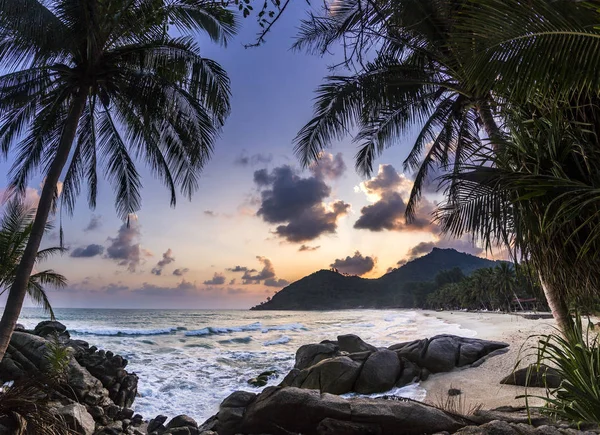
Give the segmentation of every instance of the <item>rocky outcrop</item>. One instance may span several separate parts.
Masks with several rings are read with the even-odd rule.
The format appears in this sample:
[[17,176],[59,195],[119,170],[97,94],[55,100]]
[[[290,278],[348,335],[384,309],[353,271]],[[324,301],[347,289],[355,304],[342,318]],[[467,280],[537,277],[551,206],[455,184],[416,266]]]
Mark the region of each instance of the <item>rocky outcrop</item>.
[[504,343],[447,335],[439,335],[429,339],[410,341],[379,349],[365,342],[357,336],[351,334],[338,336],[336,341],[325,341],[321,343],[302,346],[297,350],[295,367],[284,379],[281,385],[286,386],[318,390],[325,393],[342,394],[353,392],[368,394],[388,391],[395,386],[399,387],[425,379],[431,373],[447,372],[455,369],[476,366],[487,358],[505,350],[509,346]]
[[445,431],[453,432],[465,426],[465,422],[438,409],[412,401],[399,401],[379,399],[345,399],[329,394],[322,394],[317,391],[287,387],[268,387],[259,395],[240,395],[237,391],[223,402],[212,427],[219,435],[248,434],[258,434],[285,435],[296,433],[320,435],[333,433],[342,434],[415,434],[432,433]]
[[87,435],[118,434],[141,434],[142,417],[135,418],[130,408],[137,394],[138,375],[126,371],[127,360],[118,355],[98,349],[81,340],[72,340],[64,325],[55,321],[45,321],[37,325],[33,331],[28,331],[23,328],[14,331],[9,346],[8,351],[0,364],[0,381],[5,381],[35,378],[43,378],[48,375],[50,369],[47,358],[49,339],[56,340],[68,350],[68,360],[64,374],[57,386],[55,397],[51,397],[54,412],[63,419],[74,432]]

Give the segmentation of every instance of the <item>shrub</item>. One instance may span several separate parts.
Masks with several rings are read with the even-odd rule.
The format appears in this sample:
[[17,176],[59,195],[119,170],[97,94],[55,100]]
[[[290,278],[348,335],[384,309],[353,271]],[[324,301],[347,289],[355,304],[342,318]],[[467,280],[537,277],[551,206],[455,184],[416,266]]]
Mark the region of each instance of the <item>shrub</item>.
[[555,368],[562,380],[557,388],[546,387],[546,396],[525,395],[520,397],[537,397],[545,400],[545,405],[537,409],[558,419],[565,419],[579,424],[584,423],[591,423],[600,424],[600,345],[598,335],[592,322],[588,320],[585,330],[581,317],[576,315],[572,329],[564,335],[557,333],[541,336],[537,345],[537,366],[547,365]]

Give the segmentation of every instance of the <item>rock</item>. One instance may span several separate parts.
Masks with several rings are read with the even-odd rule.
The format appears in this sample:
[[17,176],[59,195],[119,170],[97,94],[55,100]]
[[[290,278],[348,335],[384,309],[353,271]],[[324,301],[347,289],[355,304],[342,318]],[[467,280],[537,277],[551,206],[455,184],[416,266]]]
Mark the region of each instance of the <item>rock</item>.
[[166,426],[167,430],[175,428],[186,427],[197,429],[198,425],[196,421],[190,417],[186,415],[178,415],[172,419]]
[[349,435],[381,435],[381,430],[377,426],[347,421],[343,421],[327,418],[322,420],[317,427],[317,435],[336,435],[340,434]]
[[[46,352],[46,341],[44,338],[24,332],[18,332],[14,331],[11,337],[10,346],[14,349],[19,352],[19,354],[35,367],[39,367]],[[10,352],[14,359],[16,352],[12,351]]]
[[556,369],[543,365],[538,368],[537,364],[533,364],[528,367],[520,369],[515,371],[500,381],[501,384],[515,385],[519,386],[558,388],[561,382],[561,378],[559,373]]
[[71,359],[67,368],[67,376],[69,385],[80,400],[89,405],[94,406],[98,405],[103,406],[108,404],[108,391],[104,388],[99,380],[94,377],[74,359]]
[[43,321],[38,324],[34,329],[34,334],[43,337],[53,334],[57,333],[55,334],[62,335],[66,333],[67,337],[69,332],[66,332],[66,326],[58,321],[53,321]]
[[381,349],[371,354],[364,364],[354,386],[354,391],[363,394],[369,394],[387,391],[394,387],[402,368],[400,361],[396,353],[387,349]]
[[56,414],[64,419],[69,428],[81,435],[93,435],[95,428],[95,423],[93,418],[87,411],[84,405],[74,403],[57,409]]
[[163,432],[165,428],[163,424],[164,424],[168,417],[163,415],[159,415],[153,419],[152,418],[148,424],[147,431],[149,433],[153,432],[157,430],[162,430]]
[[400,359],[401,367],[401,373],[396,382],[396,387],[402,387],[411,383],[416,382],[420,379],[420,375],[421,369],[416,365],[410,361],[405,358],[401,357]]
[[243,391],[236,391],[231,394],[222,402],[220,406],[221,408],[244,407],[248,406],[250,403],[256,399],[257,395],[254,393]]
[[322,360],[334,357],[339,354],[337,344],[327,342],[329,343],[310,344],[301,346],[296,352],[294,368],[301,370],[316,364]]
[[397,352],[399,356],[407,359],[422,368],[426,369],[432,373],[436,373],[450,371],[457,367],[462,367],[474,364],[486,356],[495,351],[508,347],[508,344],[504,343],[449,335],[439,335],[428,339],[414,341],[391,346],[388,348]]
[[368,351],[373,352],[377,350],[377,348],[365,342],[359,337],[353,334],[347,334],[338,336],[338,342],[339,350],[350,353],[355,353]]
[[346,356],[341,356],[322,361],[306,370],[299,375],[294,380],[293,386],[310,389],[315,389],[325,393],[338,394],[344,394],[352,391],[361,369],[361,364],[353,360]]
[[244,411],[241,422],[225,431],[223,424],[227,423],[219,413],[216,431],[221,435],[229,435],[243,433],[281,435],[295,433],[310,435],[332,433],[364,435],[371,434],[385,435],[400,434],[414,435],[444,431],[453,432],[464,426],[453,417],[436,408],[410,401],[397,401],[359,398],[346,400],[334,395],[290,387],[267,387]]
[[25,331],[25,326],[23,324],[17,323],[14,328],[14,331]]

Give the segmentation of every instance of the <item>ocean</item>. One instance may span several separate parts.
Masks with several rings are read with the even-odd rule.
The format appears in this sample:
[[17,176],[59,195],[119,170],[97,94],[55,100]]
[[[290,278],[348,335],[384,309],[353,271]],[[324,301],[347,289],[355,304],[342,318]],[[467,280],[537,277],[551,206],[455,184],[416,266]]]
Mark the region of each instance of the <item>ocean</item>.
[[[389,346],[396,343],[446,333],[472,337],[475,333],[418,311],[398,310],[353,310],[310,312],[289,311],[165,310],[67,309],[55,309],[56,319],[66,325],[72,337],[88,341],[91,345],[120,354],[130,361],[126,369],[139,375],[138,396],[133,409],[148,419],[162,414],[172,417],[179,414],[187,414],[201,423],[217,412],[220,402],[236,389],[258,392],[263,389],[249,386],[247,380],[267,370],[276,370],[280,375],[270,380],[269,385],[277,385],[294,365],[295,352],[301,345],[319,342],[326,339],[335,340],[337,335],[353,333],[375,346]],[[31,329],[40,321],[49,319],[39,308],[24,308],[19,322]],[[423,400],[427,392],[419,385],[411,385],[387,393]]]

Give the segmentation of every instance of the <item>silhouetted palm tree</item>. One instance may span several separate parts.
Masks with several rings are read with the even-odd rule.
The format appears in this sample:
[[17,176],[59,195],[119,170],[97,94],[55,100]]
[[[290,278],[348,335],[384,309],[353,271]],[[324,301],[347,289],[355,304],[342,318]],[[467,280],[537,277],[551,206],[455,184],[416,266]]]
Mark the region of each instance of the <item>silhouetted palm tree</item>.
[[[30,207],[18,201],[12,200],[7,203],[3,216],[0,222],[0,294],[6,292],[13,285],[16,275],[16,271],[31,233],[36,208]],[[54,318],[54,314],[49,300],[45,291],[45,286],[60,288],[66,285],[65,277],[49,269],[33,273],[28,281],[27,293],[31,299],[40,305]],[[51,256],[62,252],[64,248],[56,247],[50,247],[37,252],[35,262],[38,264]]]
[[[72,210],[83,181],[89,186],[88,201],[92,208],[96,203],[98,166],[115,189],[117,214],[123,218],[139,209],[141,181],[134,161],[143,159],[154,175],[163,181],[171,194],[171,204],[175,205],[177,187],[188,198],[198,188],[198,175],[210,157],[216,137],[229,111],[229,82],[225,71],[215,62],[202,56],[199,46],[189,35],[194,32],[204,31],[214,42],[225,43],[235,30],[233,15],[219,3],[200,0],[0,0],[0,57],[5,74],[0,77],[0,148],[5,155],[11,150],[16,151],[16,159],[10,173],[13,187],[23,192],[35,170],[42,170],[45,180],[31,233],[7,301],[0,325],[0,359],[4,353],[20,311],[44,228],[57,196],[57,185],[65,168],[61,203],[68,211]],[[171,36],[169,26],[174,27],[180,36]]]

